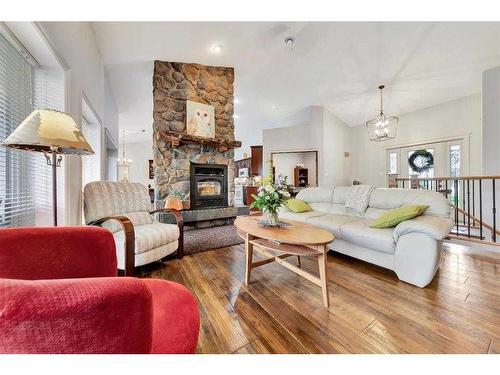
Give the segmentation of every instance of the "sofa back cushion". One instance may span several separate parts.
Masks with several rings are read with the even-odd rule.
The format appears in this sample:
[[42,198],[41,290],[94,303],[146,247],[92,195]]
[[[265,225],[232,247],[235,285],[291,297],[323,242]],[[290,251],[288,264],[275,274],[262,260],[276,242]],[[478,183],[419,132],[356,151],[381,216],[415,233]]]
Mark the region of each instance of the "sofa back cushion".
[[332,203],[337,204],[343,205],[346,203],[346,199],[352,187],[350,186],[337,186],[339,187],[335,187],[333,194],[332,201]]
[[296,198],[304,201],[310,204],[313,203],[317,203],[321,202],[322,203],[326,202],[328,203],[332,203],[332,198],[334,190],[332,187],[309,187],[302,190],[297,194]]
[[[406,205],[427,205],[429,206],[423,215],[446,217],[450,217],[450,205],[446,198],[440,193],[433,191],[422,189],[407,189],[385,188],[376,188],[371,195],[369,203],[369,208],[383,210],[389,210]],[[366,218],[368,212],[364,214]]]
[[330,187],[310,187],[302,190],[297,194],[296,198],[304,201],[308,203],[313,210],[324,213],[330,213],[332,205],[332,197],[334,189]]
[[[406,205],[428,205],[429,207],[423,215],[446,217],[450,217],[450,206],[446,198],[440,193],[422,189],[406,189],[384,188],[375,188],[371,194],[369,202],[369,206],[362,216],[368,219],[373,219],[377,218],[386,211]],[[303,200],[309,204],[313,210],[326,213],[348,215],[353,215],[352,211],[345,210],[345,200],[352,186],[339,186],[334,188],[330,187],[310,187],[302,190],[298,193],[296,198]]]

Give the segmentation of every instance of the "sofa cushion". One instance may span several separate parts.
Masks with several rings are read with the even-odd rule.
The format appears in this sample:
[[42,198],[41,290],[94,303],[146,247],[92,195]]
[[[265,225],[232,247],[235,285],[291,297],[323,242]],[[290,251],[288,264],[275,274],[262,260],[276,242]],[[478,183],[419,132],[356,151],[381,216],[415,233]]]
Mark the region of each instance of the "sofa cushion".
[[334,189],[330,187],[310,187],[302,190],[297,194],[296,198],[303,200],[308,203],[322,202],[326,202],[331,203]]
[[338,186],[340,187],[335,187],[333,194],[332,201],[332,203],[340,204],[344,205],[346,201],[347,196],[351,190],[352,186]]
[[329,212],[331,214],[346,215],[350,216],[349,213],[344,204],[340,204],[334,203],[332,204],[331,204]]
[[[139,225],[134,227],[135,235],[135,254],[140,254],[164,245],[177,241],[179,237],[179,229],[177,225],[158,223],[152,223],[154,224]],[[114,233],[115,242],[116,246],[123,249],[124,247],[124,234],[123,229]]]
[[304,201],[299,199],[297,199],[291,198],[293,199],[288,199],[285,204],[287,208],[294,212],[298,213],[312,211],[312,210],[311,206]]
[[307,220],[307,223],[317,226],[332,232],[335,236],[340,237],[340,230],[341,226],[352,221],[361,220],[360,218],[351,216],[334,214],[330,214],[322,216],[314,217]]
[[422,214],[428,207],[427,205],[404,205],[404,206],[391,210],[383,214],[379,217],[373,221],[370,227],[375,228],[391,228],[406,220],[408,220],[418,216]]
[[279,212],[279,217],[280,219],[284,219],[293,220],[301,222],[307,222],[307,220],[313,217],[317,217],[327,215],[323,212],[314,211],[310,211],[301,213],[296,213],[287,209],[286,210],[282,209]]
[[393,238],[393,228],[385,229],[370,228],[372,220],[360,219],[358,220],[343,224],[340,229],[340,238],[345,241],[349,242],[353,244],[379,251],[393,254],[395,250],[395,244]]
[[313,203],[309,203],[310,207],[315,211],[326,213],[330,213],[332,208],[332,204],[327,202],[311,202]]
[[366,219],[375,219],[379,217],[383,214],[389,211],[390,210],[376,208],[370,207],[368,207],[363,216]]
[[404,205],[427,205],[429,206],[424,215],[447,217],[450,217],[450,205],[446,198],[440,193],[423,189],[407,189],[385,188],[376,188],[371,195],[369,203],[369,207],[388,210],[400,207]]

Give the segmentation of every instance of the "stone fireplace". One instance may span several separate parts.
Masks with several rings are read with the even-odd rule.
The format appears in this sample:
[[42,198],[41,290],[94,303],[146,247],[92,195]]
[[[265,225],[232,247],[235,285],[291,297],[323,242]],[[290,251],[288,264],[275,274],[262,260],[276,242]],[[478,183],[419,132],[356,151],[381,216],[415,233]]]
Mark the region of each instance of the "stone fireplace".
[[[154,109],[153,113],[154,147],[155,204],[157,208],[163,207],[165,198],[174,190],[182,194],[183,208],[187,210],[201,208],[204,204],[208,207],[234,206],[234,148],[242,144],[234,139],[233,108],[233,89],[234,68],[205,66],[194,64],[155,61],[154,67],[153,86]],[[186,129],[186,100],[215,106],[215,138],[205,138],[188,135]],[[200,166],[200,173],[207,172],[212,173],[215,179],[222,177],[216,173],[224,172],[224,181],[219,185],[201,180],[202,176],[195,172],[193,166]],[[206,196],[214,189],[217,193],[219,188],[221,193],[217,196]],[[192,199],[193,192],[198,196]],[[205,165],[204,171],[201,165]]]

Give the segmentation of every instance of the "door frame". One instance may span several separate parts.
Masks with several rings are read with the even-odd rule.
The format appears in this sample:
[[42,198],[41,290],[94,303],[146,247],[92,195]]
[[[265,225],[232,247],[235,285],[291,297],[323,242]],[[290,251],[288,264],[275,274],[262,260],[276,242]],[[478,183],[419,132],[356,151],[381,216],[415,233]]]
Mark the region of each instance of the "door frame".
[[[385,148],[386,170],[387,175],[390,171],[389,166],[389,155],[392,151],[397,153],[397,174],[402,177],[406,177],[407,171],[402,171],[402,150],[410,147],[427,146],[427,147],[440,143],[446,147],[445,155],[442,161],[448,163],[449,155],[448,156],[449,146],[455,141],[461,141],[463,149],[461,153],[463,156],[461,166],[461,175],[465,176],[469,175],[470,167],[470,141],[471,133],[466,133],[468,134],[437,138],[425,141],[421,141],[413,143],[405,143],[388,147]],[[435,177],[445,177],[449,175],[449,170],[443,165],[444,176],[438,176],[435,170]]]

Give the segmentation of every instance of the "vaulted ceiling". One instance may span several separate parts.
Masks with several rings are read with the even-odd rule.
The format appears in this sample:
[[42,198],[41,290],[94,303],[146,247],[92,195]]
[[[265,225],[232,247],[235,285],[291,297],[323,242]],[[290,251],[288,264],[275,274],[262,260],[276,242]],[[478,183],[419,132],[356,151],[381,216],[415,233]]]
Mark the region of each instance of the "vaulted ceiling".
[[[93,22],[93,27],[120,112],[120,126],[132,131],[144,129],[150,134],[152,121],[152,72],[154,59],[235,67],[235,95],[240,102],[235,105],[237,137],[252,143],[260,140],[261,129],[274,126],[277,121],[310,105],[323,105],[351,127],[362,123],[377,114],[379,102],[377,86],[385,83],[385,111],[391,114],[398,115],[480,92],[482,71],[500,64],[500,23],[394,22],[330,22],[326,23],[240,22],[236,23],[170,22],[151,23],[119,22]],[[286,47],[284,39],[292,35],[295,39],[293,51]],[[215,44],[223,47],[219,54],[214,54],[212,48]]]

